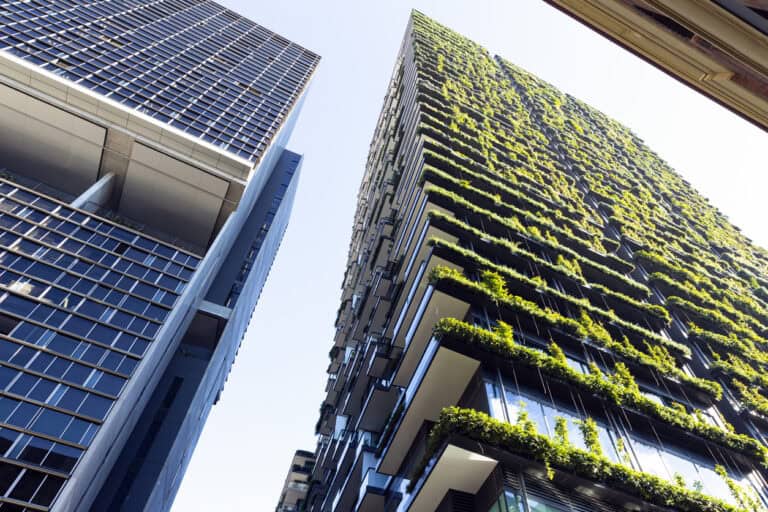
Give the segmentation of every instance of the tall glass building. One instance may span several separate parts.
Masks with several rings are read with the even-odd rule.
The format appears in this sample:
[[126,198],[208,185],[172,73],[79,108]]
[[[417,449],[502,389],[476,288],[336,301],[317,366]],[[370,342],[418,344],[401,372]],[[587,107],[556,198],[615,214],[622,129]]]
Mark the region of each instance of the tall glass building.
[[210,409],[219,397],[288,222],[302,158],[285,147],[319,56],[209,0],[150,0],[52,1],[3,1],[0,18],[0,511],[157,511],[169,509]]
[[412,14],[373,139],[360,190],[325,394],[316,428],[319,439],[306,510],[313,512],[602,512],[635,511],[736,512],[765,510],[768,419],[768,252],[757,247],[627,128],[422,14]]

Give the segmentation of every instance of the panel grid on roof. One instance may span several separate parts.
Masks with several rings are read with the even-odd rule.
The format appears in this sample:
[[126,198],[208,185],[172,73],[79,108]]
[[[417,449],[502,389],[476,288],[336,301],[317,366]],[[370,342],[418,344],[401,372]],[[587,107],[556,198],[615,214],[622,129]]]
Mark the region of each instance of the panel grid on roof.
[[243,158],[254,161],[260,157],[304,87],[319,59],[317,55],[209,0],[134,0],[66,1],[35,0],[0,3],[0,48],[91,90]]

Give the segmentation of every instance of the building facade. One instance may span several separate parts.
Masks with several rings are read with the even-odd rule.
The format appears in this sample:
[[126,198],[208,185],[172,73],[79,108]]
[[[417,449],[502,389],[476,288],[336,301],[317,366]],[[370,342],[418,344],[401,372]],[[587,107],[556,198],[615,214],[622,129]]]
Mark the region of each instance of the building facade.
[[0,336],[0,511],[157,511],[169,509],[209,412],[219,397],[287,225],[303,158],[285,148],[319,56],[209,0],[111,0],[84,2],[66,1],[3,2],[0,16]]
[[717,0],[710,2],[691,0],[664,2],[649,0],[631,0],[620,2],[609,0],[546,0],[551,4],[630,51],[763,129],[768,129],[768,3],[751,0]]
[[306,499],[310,485],[309,483],[311,476],[315,460],[312,452],[301,450],[297,450],[294,455],[276,508],[276,512],[298,512],[304,509]]
[[768,318],[768,253],[754,245],[626,127],[416,11],[411,17],[373,139],[360,191],[328,371],[327,395],[320,407],[315,467],[306,510],[314,512],[415,512],[708,511],[765,510],[768,402],[763,375]]

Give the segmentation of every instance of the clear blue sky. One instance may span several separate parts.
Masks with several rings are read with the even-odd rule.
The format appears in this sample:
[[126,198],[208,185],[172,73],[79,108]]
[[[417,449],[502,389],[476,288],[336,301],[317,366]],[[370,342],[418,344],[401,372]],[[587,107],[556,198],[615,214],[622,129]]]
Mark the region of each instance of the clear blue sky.
[[213,410],[177,498],[173,512],[222,511],[273,511],[294,449],[315,449],[314,427],[323,395],[328,359],[357,192],[369,144],[411,8],[418,9],[624,123],[632,129],[757,242],[768,245],[768,228],[765,224],[765,171],[762,164],[768,135],[697,94],[538,0],[381,0],[276,0],[270,1],[220,0],[223,4],[323,56],[289,148],[305,155],[301,181],[290,225],[240,353],[220,401]]

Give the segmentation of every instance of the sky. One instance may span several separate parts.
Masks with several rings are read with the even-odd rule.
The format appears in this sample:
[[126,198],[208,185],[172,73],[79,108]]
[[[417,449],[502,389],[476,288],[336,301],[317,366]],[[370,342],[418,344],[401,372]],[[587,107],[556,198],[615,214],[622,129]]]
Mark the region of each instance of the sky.
[[540,0],[281,0],[277,1],[219,0],[223,4],[323,56],[288,148],[306,156],[291,221],[221,400],[213,409],[171,512],[224,511],[274,511],[295,449],[315,450],[314,429],[327,377],[328,352],[331,347],[358,187],[364,170],[369,146],[411,8],[417,9],[627,125],[757,243],[768,247],[765,195],[767,181],[759,151],[768,145],[767,134],[635,57]]

